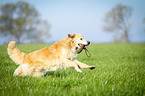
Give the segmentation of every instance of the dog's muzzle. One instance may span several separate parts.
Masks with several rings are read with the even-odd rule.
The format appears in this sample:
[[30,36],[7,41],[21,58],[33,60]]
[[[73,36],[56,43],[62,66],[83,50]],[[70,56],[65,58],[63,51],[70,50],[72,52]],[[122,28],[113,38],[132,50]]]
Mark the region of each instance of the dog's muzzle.
[[87,47],[90,43],[90,41],[87,41],[87,45],[86,45]]
[[83,49],[86,49],[89,44],[90,46],[90,41],[87,41],[87,45],[86,46],[85,44]]

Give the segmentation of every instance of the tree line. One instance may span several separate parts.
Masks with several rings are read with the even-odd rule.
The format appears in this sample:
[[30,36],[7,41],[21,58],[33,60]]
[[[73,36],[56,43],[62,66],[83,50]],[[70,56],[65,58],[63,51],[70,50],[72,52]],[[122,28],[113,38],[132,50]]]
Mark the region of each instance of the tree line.
[[[22,1],[19,1],[15,3],[8,3],[0,7],[0,34],[7,35],[11,39],[12,37],[16,38],[18,43],[21,43],[21,38],[28,39],[29,39],[31,43],[36,43],[34,42],[40,43],[44,42],[42,38],[42,37],[47,36],[47,38],[50,38],[51,36],[49,32],[50,28],[50,24],[46,21],[40,19],[38,11],[35,8],[35,7],[26,2]],[[131,16],[132,12],[132,7],[123,5],[122,4],[118,4],[109,11],[105,16],[104,20],[105,24],[104,23],[103,29],[108,32],[113,32],[115,33],[114,38],[114,42],[130,42],[129,32],[131,26],[129,20]],[[143,21],[145,24],[145,17]]]

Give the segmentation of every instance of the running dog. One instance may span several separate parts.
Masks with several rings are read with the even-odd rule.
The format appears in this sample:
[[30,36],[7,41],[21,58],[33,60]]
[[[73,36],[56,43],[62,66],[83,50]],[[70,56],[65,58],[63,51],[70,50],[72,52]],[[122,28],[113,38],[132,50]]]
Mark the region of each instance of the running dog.
[[53,45],[52,46],[41,49],[28,54],[24,53],[25,52],[20,52],[20,50],[16,48],[16,46],[15,41],[11,41],[8,45],[8,49],[7,50],[10,57],[16,64],[19,64],[19,66],[15,71],[13,75],[16,76],[35,76],[39,77],[44,75],[49,71],[56,71],[60,69],[67,68],[73,68],[78,72],[82,73],[82,72],[79,68],[79,67],[85,69],[93,69],[96,67],[94,66],[90,66],[85,64],[78,61],[77,60],[77,51],[81,46],[83,44],[87,46],[91,43],[85,39],[81,34],[72,34],[74,35],[68,34],[69,35],[65,38],[57,42]]

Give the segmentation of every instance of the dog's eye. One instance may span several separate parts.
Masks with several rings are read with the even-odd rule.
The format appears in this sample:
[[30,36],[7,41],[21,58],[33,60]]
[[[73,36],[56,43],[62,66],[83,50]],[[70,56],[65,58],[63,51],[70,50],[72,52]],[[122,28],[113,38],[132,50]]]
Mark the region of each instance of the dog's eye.
[[80,40],[83,40],[81,37]]

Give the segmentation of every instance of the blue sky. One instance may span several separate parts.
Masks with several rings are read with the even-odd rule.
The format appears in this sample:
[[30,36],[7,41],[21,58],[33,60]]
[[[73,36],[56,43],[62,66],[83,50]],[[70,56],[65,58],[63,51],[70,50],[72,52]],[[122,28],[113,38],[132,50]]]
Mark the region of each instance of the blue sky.
[[[50,32],[52,36],[51,39],[45,40],[48,41],[57,41],[61,39],[66,37],[68,33],[72,34],[74,33],[78,33],[83,34],[86,38],[87,39],[93,42],[101,43],[112,42],[113,40],[114,33],[109,33],[104,31],[103,28],[104,21],[103,20],[105,16],[105,14],[109,11],[115,6],[120,3],[124,5],[131,6],[133,9],[131,18],[129,20],[131,24],[131,29],[129,33],[129,37],[132,42],[145,42],[145,34],[144,30],[145,28],[145,24],[143,24],[143,18],[145,18],[145,0],[22,0],[28,2],[34,6],[39,11],[40,15],[41,18],[48,21],[51,25],[51,27]],[[19,0],[2,0],[4,1],[0,1],[1,5],[2,4],[13,2],[17,2]]]

